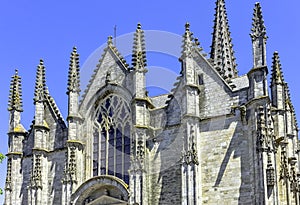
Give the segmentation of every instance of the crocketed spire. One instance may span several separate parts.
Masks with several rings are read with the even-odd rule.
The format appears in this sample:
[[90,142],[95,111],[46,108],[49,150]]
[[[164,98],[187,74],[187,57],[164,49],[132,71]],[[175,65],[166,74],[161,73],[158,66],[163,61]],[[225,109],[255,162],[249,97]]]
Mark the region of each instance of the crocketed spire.
[[213,36],[210,57],[214,66],[219,73],[225,80],[237,77],[236,63],[234,55],[233,46],[231,40],[227,16],[225,5],[225,0],[217,0],[216,5],[216,9],[214,24]]
[[10,111],[15,110],[21,112],[23,111],[22,106],[22,95],[21,82],[21,78],[18,74],[18,70],[16,68],[15,73],[11,78],[10,90],[9,99],[8,110]]
[[181,55],[181,59],[185,58],[186,57],[191,57],[192,53],[192,52],[194,48],[195,43],[193,42],[194,38],[193,39],[193,34],[190,30],[190,24],[187,22],[185,25],[185,32],[183,36],[183,40],[182,40],[183,42]]
[[45,68],[43,60],[41,58],[39,65],[37,66],[36,81],[35,86],[34,99],[34,103],[39,102],[43,102],[45,99],[45,95],[47,91],[45,81]]
[[80,74],[79,59],[79,55],[77,52],[77,48],[75,47],[73,47],[73,50],[71,54],[70,61],[68,77],[68,83],[67,94],[69,94],[71,92],[75,92],[79,93],[80,91]]
[[271,85],[278,84],[283,84],[285,82],[284,79],[281,66],[279,55],[277,51],[275,53],[274,51],[273,58],[272,66],[271,77]]
[[138,23],[136,31],[134,35],[133,49],[132,56],[132,65],[134,70],[145,70],[146,65],[147,67],[146,60],[145,41],[144,38],[144,32],[141,28],[141,24],[139,23]]
[[253,26],[251,30],[253,32],[250,35],[253,41],[261,37],[266,39],[267,38],[266,33],[266,27],[265,27],[263,18],[262,14],[262,10],[260,5],[261,4],[257,2],[255,5],[253,17],[253,21],[252,26]]

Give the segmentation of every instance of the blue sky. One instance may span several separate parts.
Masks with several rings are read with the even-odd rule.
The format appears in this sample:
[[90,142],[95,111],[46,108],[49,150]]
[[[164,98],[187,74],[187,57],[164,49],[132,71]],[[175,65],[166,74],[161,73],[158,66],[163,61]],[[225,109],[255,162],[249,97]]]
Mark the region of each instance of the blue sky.
[[[67,100],[66,91],[69,57],[73,46],[77,46],[80,57],[81,66],[87,58],[98,48],[106,42],[107,36],[115,34],[113,28],[117,24],[117,36],[124,35],[134,31],[137,23],[141,22],[144,30],[168,31],[173,34],[183,35],[185,22],[190,22],[194,36],[198,38],[205,52],[209,54],[210,48],[215,4],[213,0],[195,1],[197,0],[185,1],[158,0],[146,1],[129,0],[125,1],[101,1],[97,0],[83,1],[37,1],[29,0],[27,1],[0,1],[0,8],[0,110],[1,116],[0,130],[1,136],[0,152],[7,153],[7,139],[8,117],[7,106],[10,78],[16,68],[20,69],[18,73],[22,76],[24,109],[22,120],[23,125],[28,128],[34,116],[33,93],[36,67],[41,57],[45,60],[47,83],[51,94],[55,99],[65,118],[67,114]],[[292,98],[298,116],[300,116],[300,99],[298,95],[300,69],[297,63],[300,45],[299,33],[300,29],[299,17],[297,16],[300,0],[280,1],[261,0],[261,4],[269,38],[267,43],[268,65],[270,71],[272,54],[275,50],[279,51],[285,79],[289,84]],[[227,11],[240,76],[246,73],[252,68],[252,55],[250,33],[253,11],[255,0],[241,1],[227,0]],[[181,68],[175,56],[161,55],[155,51],[148,54],[148,66],[158,66],[177,72]],[[0,186],[4,187],[6,162],[0,166]],[[0,202],[4,199],[0,197]]]

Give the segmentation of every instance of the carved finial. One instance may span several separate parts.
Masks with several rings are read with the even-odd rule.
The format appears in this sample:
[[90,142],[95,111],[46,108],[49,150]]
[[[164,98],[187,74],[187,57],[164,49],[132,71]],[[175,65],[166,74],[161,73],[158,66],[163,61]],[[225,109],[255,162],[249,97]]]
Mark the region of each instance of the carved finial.
[[188,31],[190,31],[190,26],[189,22],[186,22],[185,26],[185,30]]
[[284,84],[285,81],[284,80],[282,71],[281,66],[279,55],[279,54],[276,50],[273,55],[272,69],[271,74],[271,85],[276,84]]
[[34,99],[34,103],[39,102],[43,102],[45,98],[45,94],[47,89],[46,90],[45,77],[45,68],[43,60],[41,58],[39,65],[37,66],[36,81],[35,86]]
[[107,84],[111,82],[111,73],[108,71],[106,75],[106,78],[105,83]]
[[230,34],[227,16],[225,4],[225,0],[217,0],[215,11],[216,9],[214,24],[213,32],[213,36],[210,57],[212,61],[215,68],[223,78],[227,80],[237,77],[236,63],[233,49],[232,40]]
[[112,46],[113,45],[112,36],[108,36],[107,44],[110,46]]
[[261,37],[266,39],[267,38],[266,33],[266,29],[264,23],[263,17],[262,14],[262,10],[260,5],[261,4],[257,2],[255,5],[253,17],[253,21],[252,26],[253,26],[251,30],[253,32],[250,35],[253,41],[258,38]]
[[21,78],[18,74],[18,70],[16,68],[15,73],[11,78],[10,90],[9,99],[8,110],[10,111],[15,110],[21,112],[23,111],[22,106],[22,95],[21,82]]
[[73,47],[73,50],[71,54],[70,61],[68,77],[68,81],[67,94],[68,94],[71,92],[75,92],[79,93],[80,91],[80,74],[79,59],[79,55],[77,52],[77,48],[75,47]]
[[132,56],[132,61],[133,69],[136,70],[146,71],[146,65],[147,67],[146,60],[145,41],[144,38],[144,32],[141,28],[141,24],[139,23],[138,22],[136,31],[134,35],[133,49]]
[[141,30],[141,24],[139,22],[137,25],[137,29],[140,30]]
[[196,46],[199,46],[200,44],[199,40],[197,39],[199,38],[195,38],[194,41]]

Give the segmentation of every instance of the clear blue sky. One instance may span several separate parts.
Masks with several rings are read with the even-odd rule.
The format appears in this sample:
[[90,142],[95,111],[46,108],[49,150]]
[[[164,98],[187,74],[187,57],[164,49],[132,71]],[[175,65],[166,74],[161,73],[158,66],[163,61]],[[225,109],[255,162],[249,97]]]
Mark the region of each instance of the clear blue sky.
[[[67,114],[67,100],[66,91],[69,57],[73,46],[77,46],[80,54],[80,61],[82,65],[91,53],[106,42],[107,36],[113,35],[113,27],[117,24],[117,35],[123,35],[134,31],[137,23],[141,22],[144,30],[155,30],[166,31],[180,35],[184,34],[184,24],[188,21],[191,25],[191,29],[199,40],[205,52],[209,53],[214,15],[214,0],[190,1],[153,0],[149,1],[133,0],[122,1],[118,0],[112,1],[101,1],[97,0],[83,1],[35,1],[30,0],[26,1],[0,1],[0,8],[0,109],[1,117],[0,129],[1,137],[0,152],[7,153],[7,140],[8,116],[7,107],[10,78],[16,67],[22,77],[24,109],[21,121],[27,130],[34,116],[33,95],[36,66],[40,58],[44,59],[46,68],[47,82],[50,92],[55,99],[65,118]],[[280,55],[285,79],[289,84],[292,98],[298,116],[300,116],[300,98],[298,94],[300,69],[298,62],[299,56],[300,41],[299,37],[300,29],[299,17],[297,16],[300,0],[280,1],[261,0],[268,37],[267,47],[269,71],[271,67],[271,59],[273,51],[278,50]],[[240,75],[247,73],[252,66],[251,41],[249,35],[251,27],[253,9],[255,0],[241,1],[227,0],[227,10],[232,37]],[[180,67],[178,61],[165,57],[171,63],[164,63],[164,57],[149,53],[148,65],[161,66],[178,71]],[[0,186],[4,187],[6,162],[0,166]],[[0,197],[0,202],[4,199]]]

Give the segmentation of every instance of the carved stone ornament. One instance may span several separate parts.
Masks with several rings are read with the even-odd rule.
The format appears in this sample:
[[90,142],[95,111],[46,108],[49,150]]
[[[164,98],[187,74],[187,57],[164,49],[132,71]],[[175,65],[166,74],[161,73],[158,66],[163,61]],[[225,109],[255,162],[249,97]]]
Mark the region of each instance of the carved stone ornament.
[[7,173],[5,187],[6,190],[10,190],[12,189],[11,184],[11,168],[12,160],[10,157],[7,161]]
[[272,165],[271,158],[269,154],[268,156],[268,162],[266,172],[267,186],[269,187],[273,187],[275,184],[275,171],[273,166]]
[[31,186],[34,188],[42,188],[42,177],[41,172],[42,174],[41,161],[41,156],[42,155],[39,154],[35,155],[35,159],[32,173],[31,180]]

